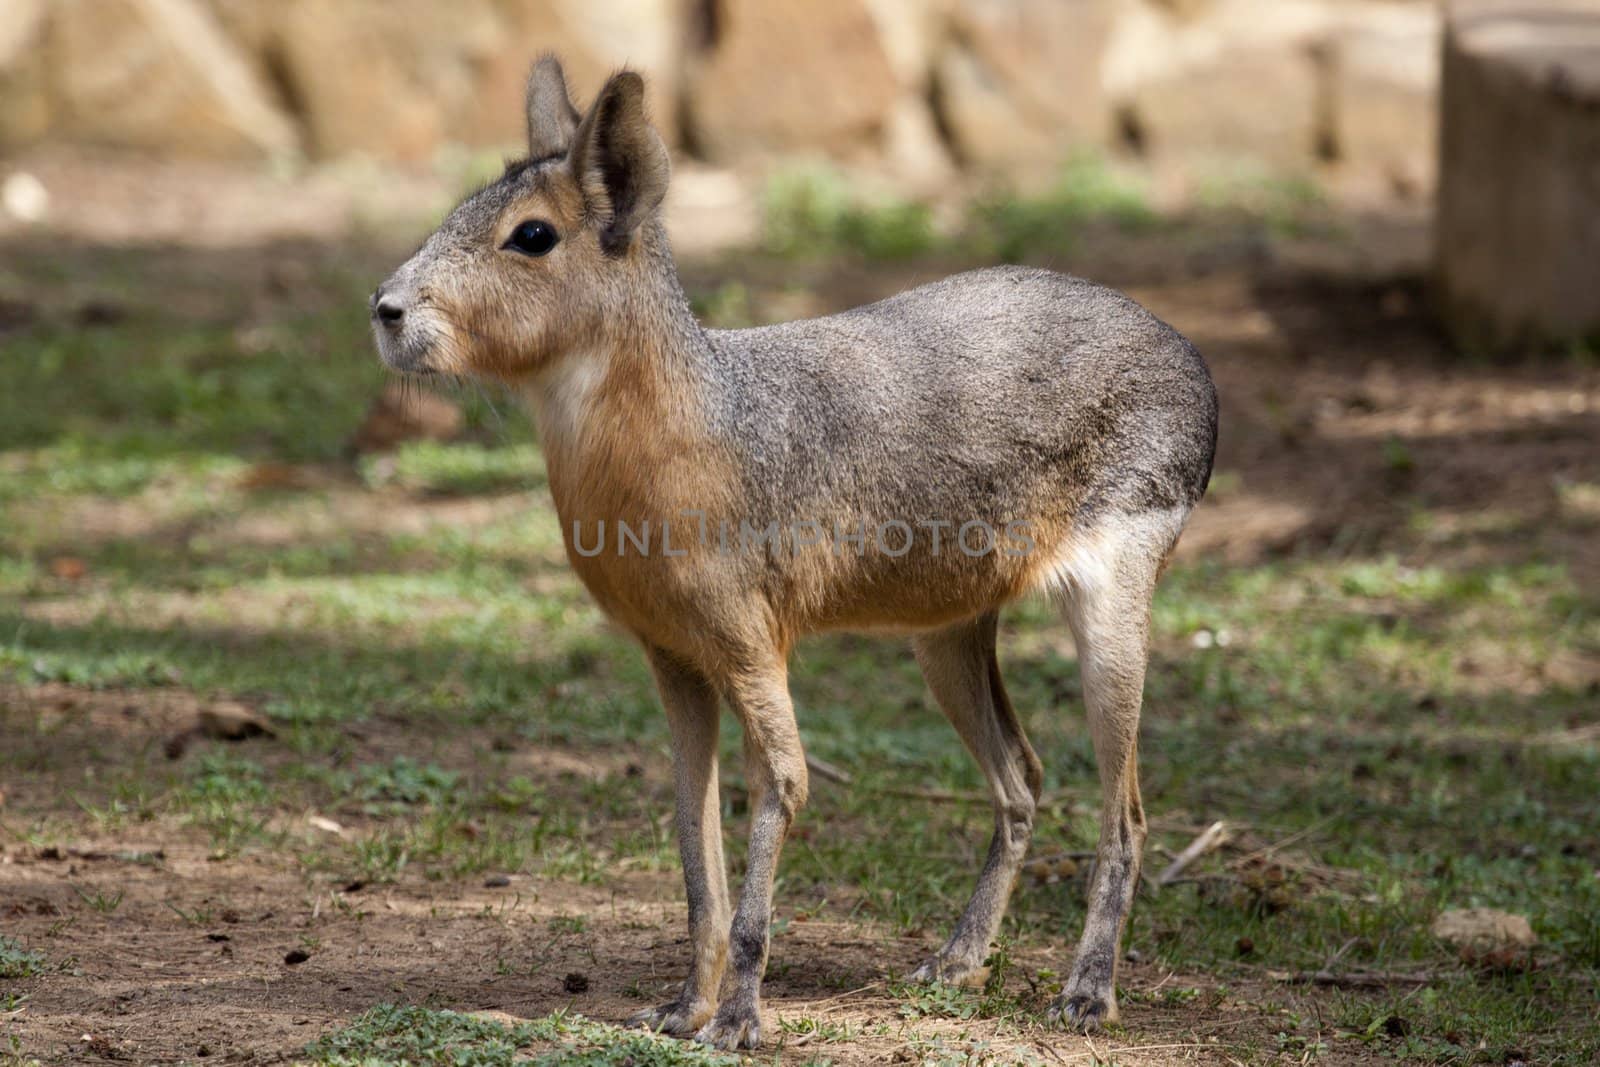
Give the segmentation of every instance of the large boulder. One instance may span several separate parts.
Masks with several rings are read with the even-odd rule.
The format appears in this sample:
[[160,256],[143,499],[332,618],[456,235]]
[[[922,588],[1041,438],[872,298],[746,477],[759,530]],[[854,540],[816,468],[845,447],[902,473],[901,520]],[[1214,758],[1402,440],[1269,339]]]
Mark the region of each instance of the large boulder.
[[46,88],[47,66],[42,44],[45,28],[45,0],[11,0],[0,7],[0,147],[36,140],[48,128],[50,116],[49,102]]
[[52,135],[84,143],[213,157],[247,157],[293,152],[297,146],[296,129],[206,7],[196,0],[61,0],[45,6],[43,38],[33,46],[49,107],[44,119]]
[[670,138],[674,127],[678,30],[675,17],[679,0],[614,0],[605,4],[573,0],[457,0],[447,5],[420,0],[209,0],[220,18],[257,59],[258,67],[281,82],[307,131],[308,148],[314,156],[334,157],[354,152],[389,160],[429,160],[445,142],[515,149],[525,133],[521,105],[527,72],[541,51],[559,55],[580,105],[595,94],[609,72],[628,63],[648,75],[654,118]]
[[[324,157],[356,152],[383,158],[414,161],[428,159],[454,132],[450,119],[476,98],[478,71],[486,56],[499,46],[497,14],[490,0],[456,0],[447,6],[423,0],[280,0],[265,31],[275,64],[305,126],[310,152]],[[479,106],[516,114],[515,98],[499,102],[484,99]]]
[[1106,90],[1120,116],[1123,135],[1148,154],[1204,164],[1252,161],[1280,167],[1308,167],[1316,157],[1326,118],[1323,90],[1325,55],[1322,45],[1336,17],[1328,4],[1312,0],[1283,0],[1267,6],[1252,0],[1218,0],[1214,4],[1138,5],[1122,9],[1106,53],[1103,69]]
[[845,158],[876,149],[888,125],[901,89],[873,18],[862,0],[813,0],[807,3],[771,3],[766,0],[720,0],[698,46],[687,59],[685,111],[689,125],[686,135],[697,150],[710,159],[724,161],[764,157],[780,153],[817,151]]
[[1442,90],[1440,181],[1436,227],[1436,269],[1447,323],[1462,344],[1473,349],[1508,349],[1600,338],[1600,290],[1595,283],[1595,265],[1600,259],[1600,13],[1590,0],[1455,0],[1447,13]]
[[951,14],[950,32],[936,62],[936,102],[942,124],[959,159],[976,169],[1008,171],[1055,166],[1078,144],[1103,142],[1110,125],[1101,79],[1101,56],[1112,24],[1113,6],[1106,0],[958,0]]
[[1330,124],[1326,146],[1330,157],[1349,172],[1378,179],[1401,196],[1422,195],[1433,188],[1435,171],[1441,17],[1433,4],[1381,3],[1361,5],[1334,29],[1328,42],[1326,75],[1331,79],[1326,89]]
[[[689,4],[684,0],[496,0],[503,16],[502,47],[484,67],[477,113],[460,116],[471,138],[487,142],[503,139],[508,128],[520,140],[524,127],[519,105],[528,69],[539,54],[548,50],[559,56],[579,108],[586,107],[611,73],[626,66],[645,74],[648,111],[654,124],[670,144],[678,138],[678,76],[685,33],[682,21]],[[507,97],[516,103],[491,117],[486,111]]]

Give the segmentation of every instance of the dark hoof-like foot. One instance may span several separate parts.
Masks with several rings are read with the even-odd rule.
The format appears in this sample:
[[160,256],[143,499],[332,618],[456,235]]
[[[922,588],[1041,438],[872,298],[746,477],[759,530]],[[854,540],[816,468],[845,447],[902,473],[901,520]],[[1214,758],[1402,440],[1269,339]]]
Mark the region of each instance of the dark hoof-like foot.
[[1114,996],[1110,994],[1076,993],[1069,988],[1050,1007],[1048,1017],[1051,1022],[1077,1032],[1090,1033],[1102,1025],[1116,1022],[1118,1013]]
[[759,1011],[755,1004],[730,1003],[722,1006],[708,1023],[695,1036],[696,1041],[724,1051],[748,1050],[758,1048],[761,1038],[761,1027]]
[[681,1037],[693,1034],[707,1023],[715,1009],[715,1005],[705,1001],[690,1002],[675,1001],[636,1013],[627,1020],[628,1026]]
[[942,983],[953,986],[970,987],[981,986],[990,972],[981,959],[977,960],[955,954],[947,955],[942,951],[910,974],[909,981],[920,983]]

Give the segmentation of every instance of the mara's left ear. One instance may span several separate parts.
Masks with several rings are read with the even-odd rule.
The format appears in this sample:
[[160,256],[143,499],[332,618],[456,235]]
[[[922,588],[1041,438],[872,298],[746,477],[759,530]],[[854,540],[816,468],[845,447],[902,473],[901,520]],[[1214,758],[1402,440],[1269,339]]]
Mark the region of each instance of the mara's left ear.
[[532,68],[527,82],[525,103],[529,158],[535,160],[567,154],[580,118],[570,99],[563,71],[558,59],[552,53],[544,53]]
[[625,251],[634,233],[660,205],[668,185],[670,165],[666,148],[645,115],[643,79],[636,73],[626,70],[611,77],[578,127],[570,157],[572,169],[599,230],[601,247],[610,256]]

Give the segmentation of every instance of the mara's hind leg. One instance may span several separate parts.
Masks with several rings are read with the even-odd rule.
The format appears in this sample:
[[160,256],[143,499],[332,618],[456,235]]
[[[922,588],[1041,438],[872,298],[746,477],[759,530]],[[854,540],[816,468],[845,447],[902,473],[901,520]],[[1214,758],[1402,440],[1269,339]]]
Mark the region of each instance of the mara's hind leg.
[[994,802],[995,831],[974,892],[946,945],[912,975],[913,980],[960,982],[972,976],[985,962],[1029,845],[1042,777],[1041,764],[1027,741],[1003,687],[995,654],[997,615],[992,613],[916,639],[915,651],[932,694],[982,768]]
[[1146,828],[1137,778],[1136,744],[1147,656],[1150,607],[1156,579],[1181,527],[1181,515],[1156,511],[1141,516],[1113,516],[1062,563],[1064,609],[1077,646],[1085,701],[1102,793],[1101,827],[1084,928],[1064,991],[1051,1007],[1051,1017],[1084,1031],[1117,1019],[1115,982],[1121,937],[1137,885]]

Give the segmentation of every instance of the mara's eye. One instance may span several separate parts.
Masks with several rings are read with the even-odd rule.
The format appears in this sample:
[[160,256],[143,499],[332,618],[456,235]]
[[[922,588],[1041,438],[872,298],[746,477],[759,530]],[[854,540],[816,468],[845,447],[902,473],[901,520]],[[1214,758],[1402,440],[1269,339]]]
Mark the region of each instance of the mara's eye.
[[549,253],[555,246],[559,239],[555,230],[546,220],[527,220],[518,225],[508,239],[504,247],[515,250],[526,255],[536,257]]

